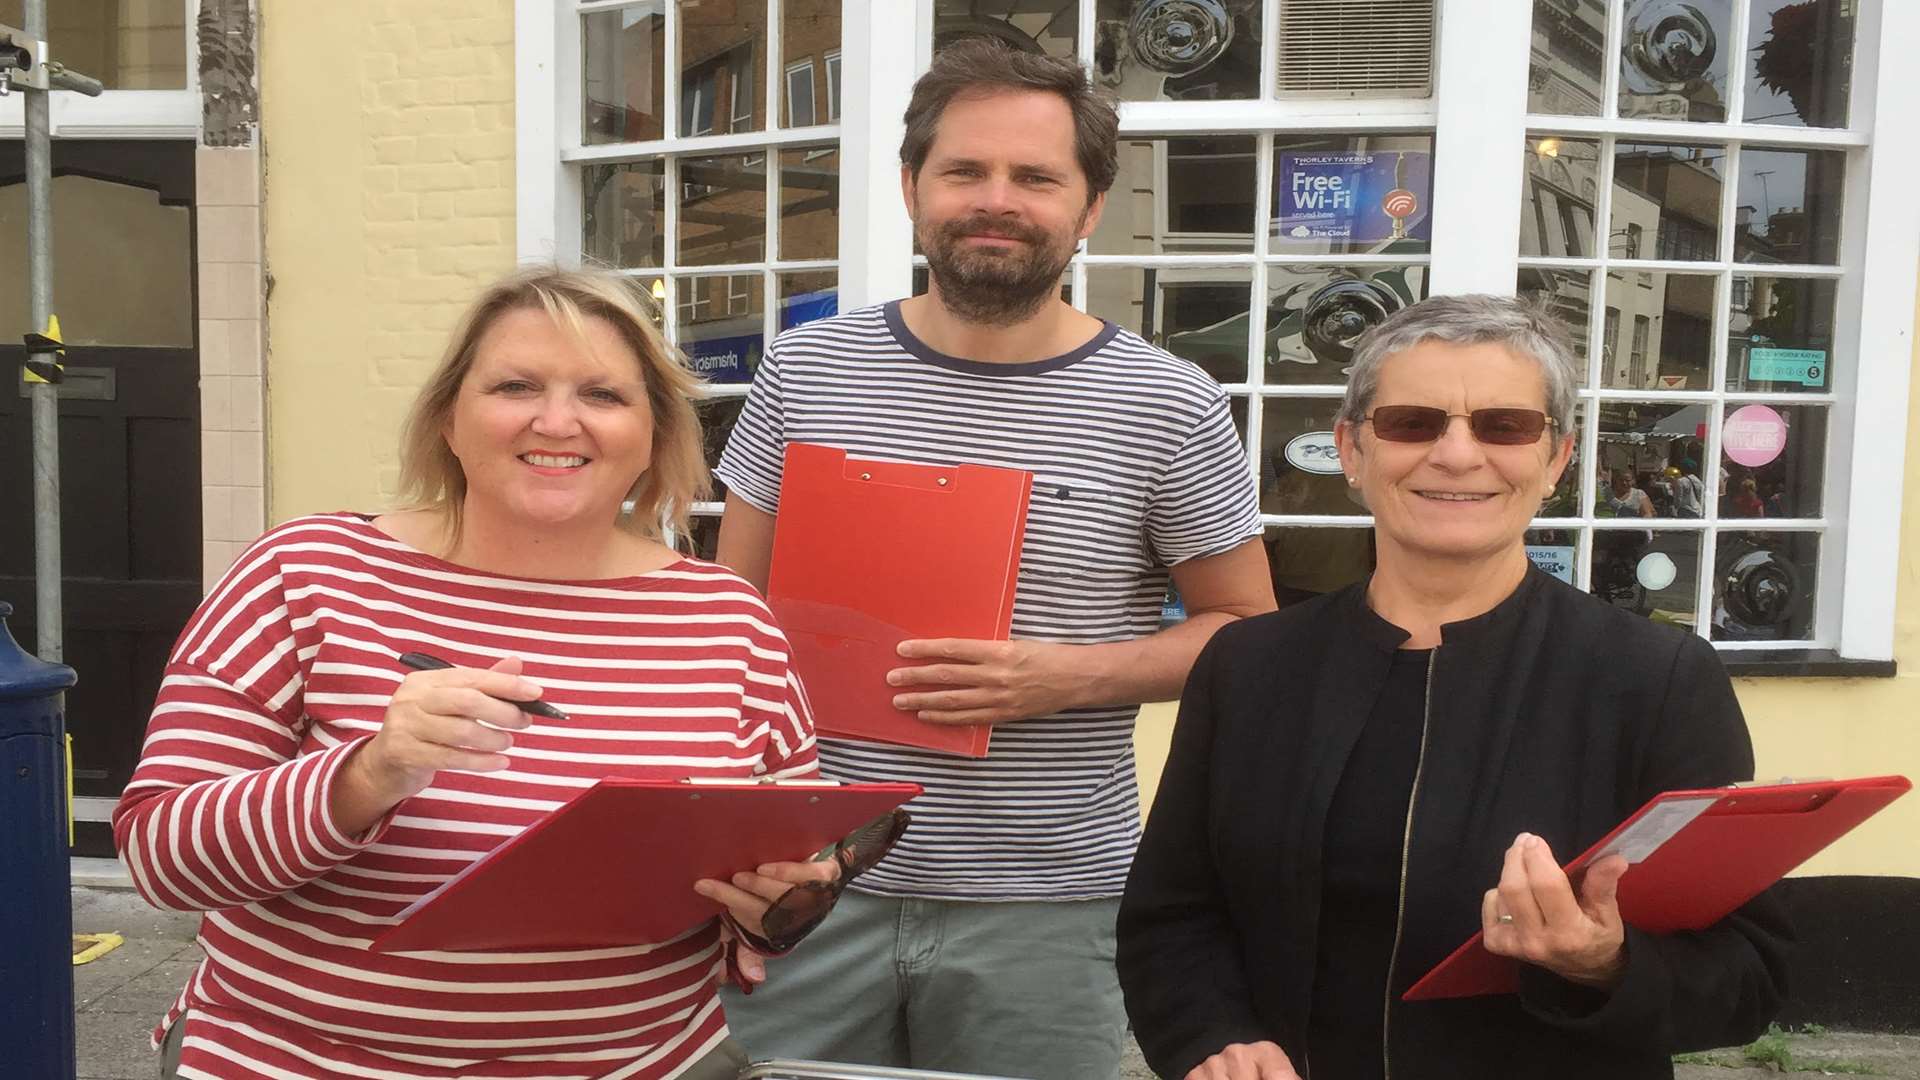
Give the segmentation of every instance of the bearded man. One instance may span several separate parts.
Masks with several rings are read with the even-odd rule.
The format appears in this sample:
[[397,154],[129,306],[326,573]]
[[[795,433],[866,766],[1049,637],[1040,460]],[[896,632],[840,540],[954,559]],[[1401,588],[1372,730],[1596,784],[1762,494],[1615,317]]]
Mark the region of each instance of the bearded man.
[[[930,273],[928,294],[847,313],[786,332],[768,349],[716,474],[729,488],[717,558],[764,589],[788,442],[835,445],[857,456],[942,465],[969,463],[1023,469],[1035,475],[1009,642],[946,639],[903,642],[901,658],[934,662],[892,671],[896,706],[930,723],[994,725],[990,755],[980,760],[875,743],[820,739],[822,772],[840,781],[913,780],[926,787],[899,847],[849,889],[832,915],[752,996],[727,998],[733,1029],[751,1054],[1013,1076],[1109,1078],[1116,1075],[1127,1023],[1113,966],[1115,914],[1140,831],[1132,738],[1138,703],[1176,698],[1202,645],[1224,623],[1274,608],[1253,478],[1221,387],[1193,365],[1061,301],[1058,283],[1080,241],[1092,234],[1116,172],[1117,115],[1078,64],[979,39],[944,49],[913,89],[901,152],[903,191]],[[1160,630],[1161,601],[1171,577],[1188,612],[1185,622]]]

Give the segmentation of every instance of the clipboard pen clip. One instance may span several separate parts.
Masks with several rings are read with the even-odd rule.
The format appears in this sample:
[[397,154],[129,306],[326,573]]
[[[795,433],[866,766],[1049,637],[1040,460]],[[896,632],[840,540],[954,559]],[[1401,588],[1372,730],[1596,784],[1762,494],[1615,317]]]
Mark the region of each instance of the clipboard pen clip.
[[1735,789],[1774,786],[1783,786],[1812,783],[1831,782],[1833,778],[1824,776],[1816,777],[1795,777],[1783,776],[1777,779],[1765,780],[1760,779],[1730,783],[1727,787]]

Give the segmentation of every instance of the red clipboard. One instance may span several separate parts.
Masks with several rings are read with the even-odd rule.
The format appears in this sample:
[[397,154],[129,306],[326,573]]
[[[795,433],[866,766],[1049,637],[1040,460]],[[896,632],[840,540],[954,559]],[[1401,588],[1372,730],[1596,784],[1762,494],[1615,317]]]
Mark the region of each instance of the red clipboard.
[[[1618,902],[1623,921],[1645,932],[1660,934],[1703,929],[1717,922],[1909,790],[1912,782],[1901,776],[1675,791],[1657,796],[1564,868],[1577,886],[1581,869],[1609,854],[1622,853],[1632,864],[1619,882]],[[1478,932],[1406,991],[1402,1000],[1415,1001],[1517,992],[1520,963],[1487,951]]]
[[643,944],[670,940],[719,914],[715,905],[692,891],[700,878],[720,879],[766,862],[802,860],[922,792],[916,783],[837,784],[827,781],[753,782],[606,779],[597,783],[472,864],[400,914],[399,921],[378,934],[370,944],[374,952],[560,948]]
[[930,466],[849,458],[843,449],[795,442],[787,446],[766,600],[793,647],[794,666],[807,690],[819,733],[921,747],[981,758],[987,754],[990,727],[932,725],[894,707],[891,699],[901,691],[885,682],[888,671],[913,664],[895,651],[903,639],[948,637],[1005,640],[1009,635],[1032,476],[1024,471],[972,465]]

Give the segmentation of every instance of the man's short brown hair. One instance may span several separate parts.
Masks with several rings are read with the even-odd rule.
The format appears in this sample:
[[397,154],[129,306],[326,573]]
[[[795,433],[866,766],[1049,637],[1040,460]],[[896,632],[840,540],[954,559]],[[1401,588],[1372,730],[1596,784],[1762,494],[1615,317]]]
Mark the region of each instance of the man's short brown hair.
[[1094,89],[1084,68],[1076,61],[1021,51],[995,38],[967,38],[936,53],[930,68],[916,83],[904,118],[906,129],[900,151],[901,162],[917,180],[936,135],[938,122],[946,107],[962,93],[979,90],[1039,91],[1059,94],[1069,106],[1075,125],[1075,155],[1089,185],[1089,200],[1111,188],[1117,172],[1117,112],[1110,98]]

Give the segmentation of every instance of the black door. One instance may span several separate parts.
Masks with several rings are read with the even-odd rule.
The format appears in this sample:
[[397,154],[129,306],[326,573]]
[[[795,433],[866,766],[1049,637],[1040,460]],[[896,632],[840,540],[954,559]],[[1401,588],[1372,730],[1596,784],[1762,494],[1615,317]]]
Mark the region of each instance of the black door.
[[[66,700],[77,797],[117,798],[138,757],[165,657],[201,597],[201,468],[197,350],[193,345],[192,143],[127,142],[55,143],[56,304],[68,342],[107,341],[112,344],[69,344],[59,409],[65,663],[77,669],[80,682]],[[9,314],[0,346],[0,597],[16,606],[11,628],[24,647],[37,652],[31,402],[22,389],[21,301],[16,294],[0,307]],[[0,249],[13,251],[12,266],[23,269],[20,142],[0,142],[0,207]],[[177,274],[169,285],[117,303],[147,305],[138,318],[115,319],[112,307],[85,293],[85,281],[125,281],[129,258],[142,277]],[[76,827],[76,855],[113,855],[106,824],[81,821]],[[73,228],[73,215],[96,208],[138,227],[89,229],[94,217]],[[0,289],[25,293],[25,274],[0,275]],[[155,295],[184,310],[155,321]],[[147,335],[169,339],[165,345],[125,339]],[[170,227],[148,227],[170,215]]]

